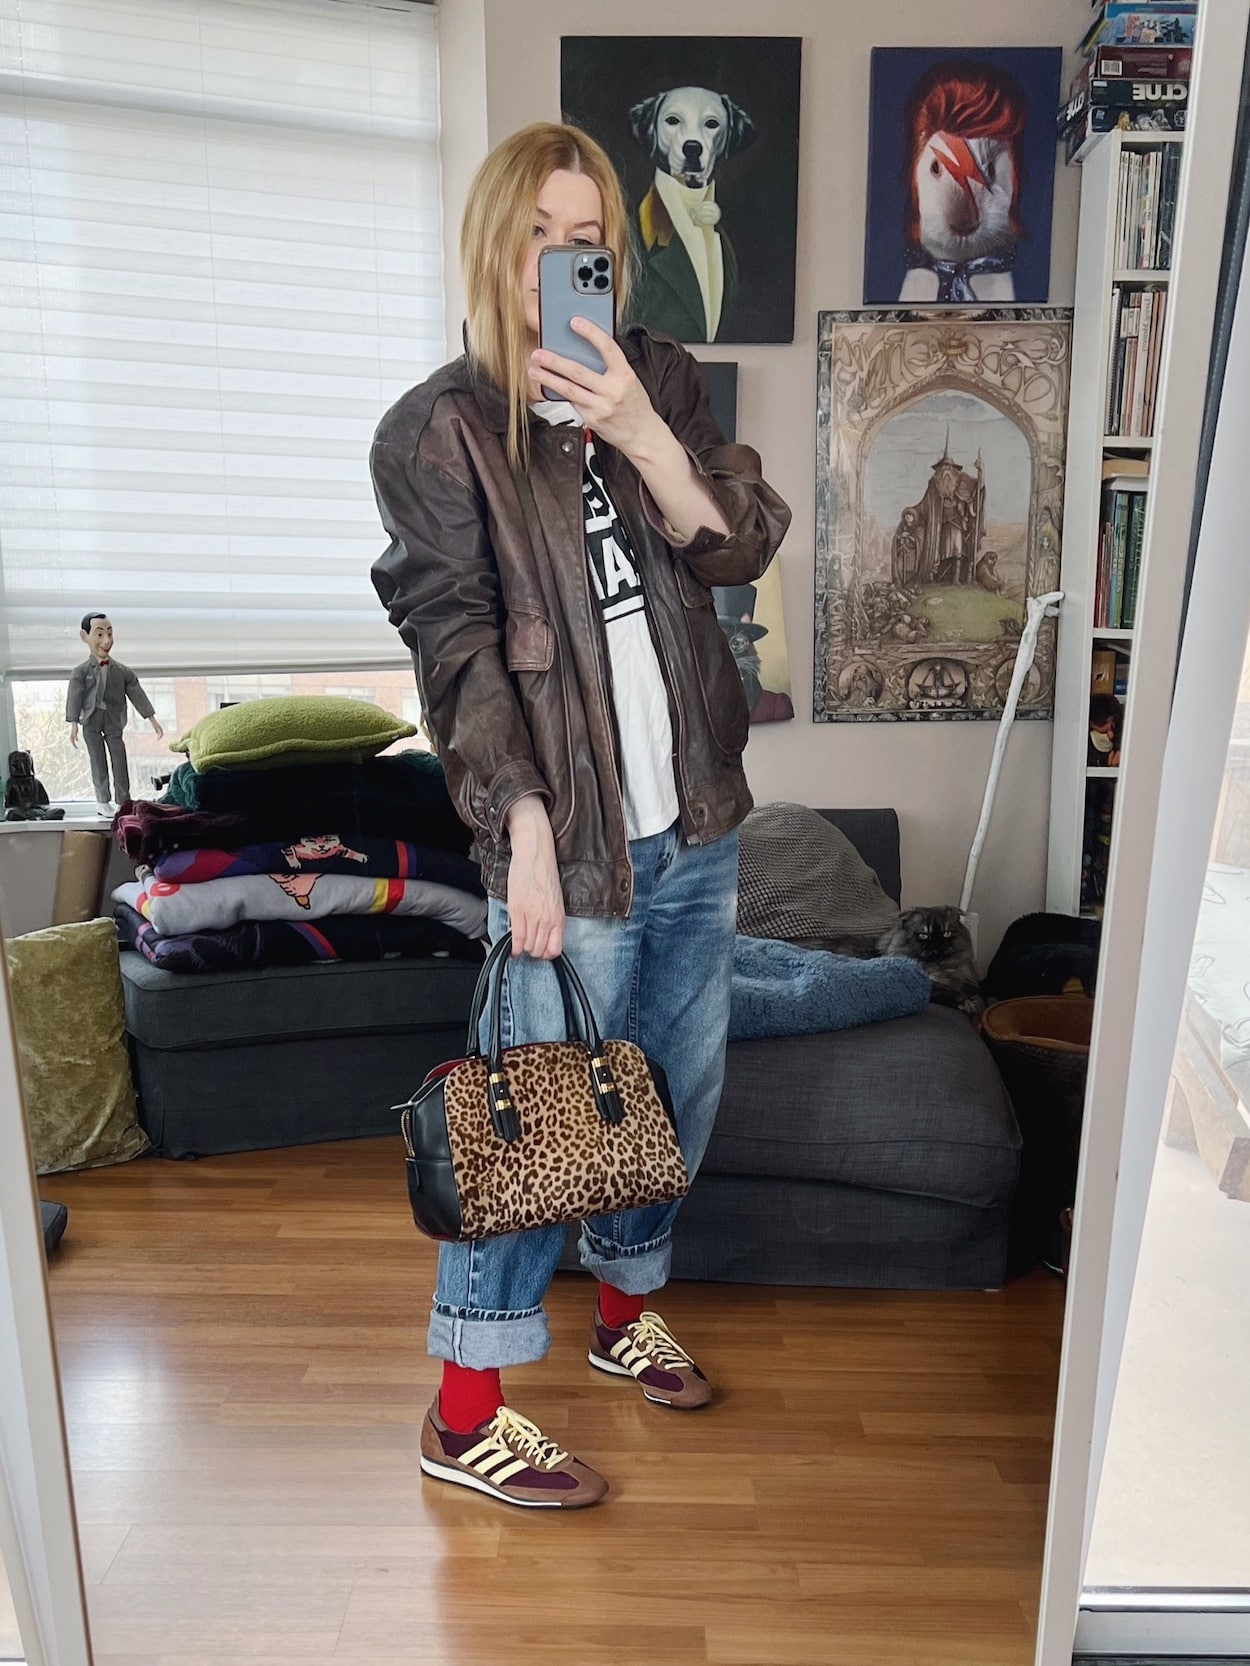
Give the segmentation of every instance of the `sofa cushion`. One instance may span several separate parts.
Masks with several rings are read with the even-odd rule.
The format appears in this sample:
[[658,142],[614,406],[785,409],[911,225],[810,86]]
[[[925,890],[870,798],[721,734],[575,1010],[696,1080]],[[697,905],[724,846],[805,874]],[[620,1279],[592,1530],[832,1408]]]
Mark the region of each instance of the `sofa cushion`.
[[1000,1206],[1014,1192],[1021,1142],[1011,1108],[991,1055],[964,1016],[933,1005],[918,1015],[836,1033],[732,1043],[729,1047],[724,1091],[716,1127],[702,1168],[709,1173],[823,1180],[988,1207]]
[[245,969],[206,974],[174,973],[158,968],[129,949],[121,958],[127,1029],[141,1043],[158,1050],[181,1050],[313,1037],[392,1033],[450,1027],[463,1030],[480,967],[473,963],[438,958]]

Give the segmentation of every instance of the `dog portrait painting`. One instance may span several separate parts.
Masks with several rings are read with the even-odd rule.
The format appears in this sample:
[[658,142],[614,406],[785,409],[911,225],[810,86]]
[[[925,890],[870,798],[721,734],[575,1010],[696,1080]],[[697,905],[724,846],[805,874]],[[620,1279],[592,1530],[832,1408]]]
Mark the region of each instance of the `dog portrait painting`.
[[626,322],[640,322],[686,343],[793,340],[801,41],[792,37],[620,37],[565,37],[561,44],[561,96],[563,119],[583,128],[605,146],[626,188],[640,275]]
[[863,298],[866,304],[954,304],[1040,302],[1048,298],[1055,147],[1054,113],[1059,97],[1062,52],[1057,48],[951,49],[876,48],[872,51],[867,231]]

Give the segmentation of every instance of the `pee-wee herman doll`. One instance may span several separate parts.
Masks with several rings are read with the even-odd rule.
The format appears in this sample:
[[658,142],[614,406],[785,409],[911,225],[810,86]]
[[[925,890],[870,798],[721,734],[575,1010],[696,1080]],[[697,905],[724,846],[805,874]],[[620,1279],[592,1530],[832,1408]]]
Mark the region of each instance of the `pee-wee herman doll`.
[[[89,658],[74,668],[69,681],[66,710],[72,745],[77,746],[80,726],[89,757],[95,797],[100,804],[123,803],[131,794],[123,732],[127,721],[128,700],[161,738],[165,733],[135,672],[112,656],[114,630],[106,614],[96,612],[83,616],[79,635],[89,648]],[[112,764],[113,792],[109,791],[109,760]]]

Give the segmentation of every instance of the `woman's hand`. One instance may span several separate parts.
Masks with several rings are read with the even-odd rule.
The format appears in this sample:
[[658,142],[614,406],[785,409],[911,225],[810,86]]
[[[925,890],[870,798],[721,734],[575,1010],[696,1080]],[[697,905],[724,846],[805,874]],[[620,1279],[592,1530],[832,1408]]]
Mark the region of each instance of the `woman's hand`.
[[630,458],[655,443],[657,428],[668,429],[651,404],[649,396],[614,338],[588,319],[573,318],[571,327],[594,346],[607,365],[604,373],[596,373],[558,354],[538,348],[531,354],[531,371],[534,382],[541,384],[573,405],[582,423]]
[[508,810],[506,819],[512,854],[507,879],[507,902],[514,958],[524,952],[538,959],[553,959],[562,952],[565,914],[553,833],[545,804],[536,793],[517,800]]
[[629,458],[648,488],[665,521],[667,537],[676,548],[690,541],[703,529],[728,538],[730,526],[705,480],[701,479],[689,453],[653,406],[647,393],[614,338],[586,319],[574,318],[572,327],[598,349],[608,366],[604,373],[595,373],[562,356],[539,349],[531,355],[532,378],[571,402],[583,424]]

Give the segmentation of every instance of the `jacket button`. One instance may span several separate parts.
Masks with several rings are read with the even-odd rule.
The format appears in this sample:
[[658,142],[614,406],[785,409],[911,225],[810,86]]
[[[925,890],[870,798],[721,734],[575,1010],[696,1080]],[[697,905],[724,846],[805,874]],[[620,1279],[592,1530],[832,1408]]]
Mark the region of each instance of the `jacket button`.
[[561,450],[567,455],[571,454],[574,449],[574,443],[570,440],[565,440],[561,442]]
[[623,878],[619,883],[619,889],[622,894],[626,894],[629,889],[629,880]]
[[702,804],[695,806],[694,813],[697,820],[702,821],[706,819],[706,806]]

